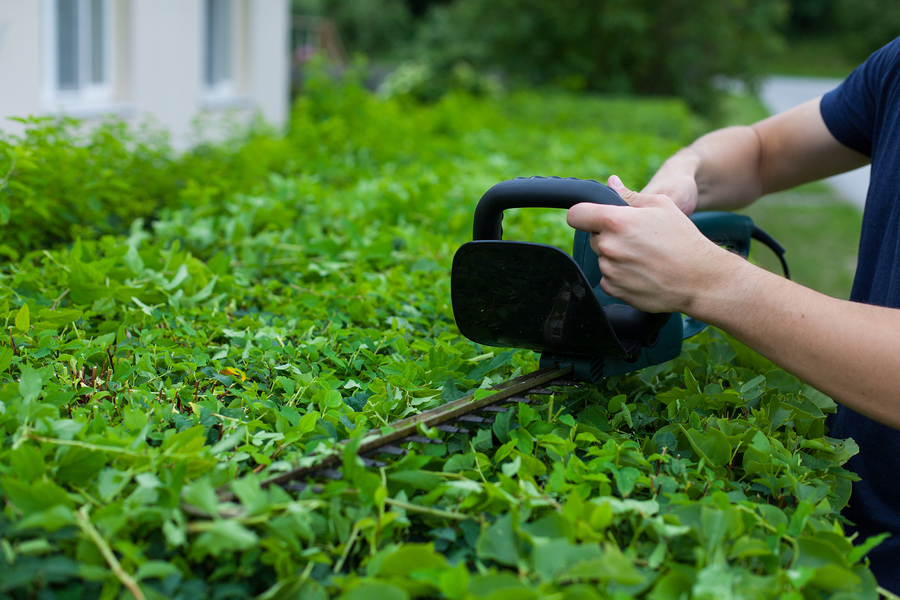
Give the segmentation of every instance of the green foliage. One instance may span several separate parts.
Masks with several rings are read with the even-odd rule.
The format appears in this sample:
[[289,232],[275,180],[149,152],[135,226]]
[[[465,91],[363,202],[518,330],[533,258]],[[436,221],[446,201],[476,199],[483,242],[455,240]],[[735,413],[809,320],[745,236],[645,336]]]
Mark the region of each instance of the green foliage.
[[150,215],[157,206],[158,199],[171,185],[171,175],[163,170],[171,161],[168,146],[159,136],[145,135],[139,143],[130,135],[123,123],[109,123],[86,134],[80,133],[76,121],[69,119],[32,118],[24,121],[27,130],[22,137],[0,137],[0,172],[4,176],[0,183],[0,226],[4,234],[0,254],[17,260],[21,250],[48,246],[77,236],[120,231],[135,218]]
[[839,40],[850,56],[861,62],[880,47],[896,38],[900,29],[900,5],[889,0],[838,0],[834,6],[832,16],[833,22],[839,27],[840,35]]
[[293,0],[292,7],[293,14],[305,16],[321,16],[333,19],[337,26],[342,40],[350,52],[360,52],[372,56],[383,56],[396,52],[409,42],[413,29],[413,16],[409,9],[405,0]]
[[861,62],[877,49],[896,38],[900,29],[900,6],[891,0],[790,0],[789,18],[786,31],[793,37],[810,38],[817,41],[820,46],[829,47],[828,53],[837,48],[845,58],[856,64]]
[[541,85],[554,84],[571,89],[681,96],[694,108],[709,113],[717,101],[716,77],[726,77],[753,81],[767,57],[779,46],[778,28],[787,14],[783,0],[748,2],[742,0],[666,1],[572,0],[550,3],[537,0],[460,0],[434,10],[430,21],[420,34],[422,48],[439,70],[447,71],[462,60],[480,69],[499,68],[510,78]]
[[[875,583],[864,561],[869,546],[852,547],[839,516],[854,476],[840,467],[856,450],[852,441],[826,438],[823,418],[834,404],[732,340],[712,333],[689,345],[678,360],[500,414],[492,427],[446,437],[373,471],[362,468],[350,443],[343,451],[343,481],[323,481],[322,492],[260,487],[261,478],[313,461],[316,455],[367,431],[537,367],[533,355],[480,347],[461,338],[453,322],[447,273],[453,252],[470,234],[472,208],[480,194],[496,181],[525,173],[602,177],[614,169],[629,181],[643,181],[689,134],[688,114],[682,104],[520,94],[497,102],[453,94],[428,107],[374,98],[350,82],[338,89],[319,81],[295,107],[289,136],[251,140],[244,147],[205,148],[172,167],[195,182],[122,235],[87,235],[66,246],[28,250],[0,270],[0,489],[0,598],[323,598],[361,599],[640,598],[875,598]],[[507,219],[508,236],[565,245],[572,240],[560,214],[526,210]],[[281,168],[250,185],[259,164]],[[227,485],[235,499],[224,501],[217,493]]]

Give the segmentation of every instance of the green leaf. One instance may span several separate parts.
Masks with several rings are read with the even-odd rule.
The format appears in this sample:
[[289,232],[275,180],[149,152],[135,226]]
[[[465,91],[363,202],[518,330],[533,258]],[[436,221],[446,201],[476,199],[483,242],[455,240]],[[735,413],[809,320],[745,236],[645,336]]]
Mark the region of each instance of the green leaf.
[[514,529],[514,519],[512,513],[507,513],[499,518],[490,526],[486,529],[478,539],[476,546],[476,555],[483,560],[493,560],[504,565],[515,566],[519,559],[519,548],[518,538]]
[[14,472],[20,481],[27,483],[42,477],[45,471],[45,462],[39,447],[31,443],[25,443],[11,451],[11,462]]
[[49,533],[55,532],[64,527],[74,526],[77,522],[73,510],[69,507],[62,504],[58,504],[45,510],[37,512],[33,512],[29,514],[16,525],[17,529],[24,530],[35,528],[40,528]]
[[439,587],[441,592],[448,598],[452,600],[463,600],[466,596],[469,584],[470,575],[465,563],[461,562],[454,567],[445,569],[439,574]]
[[4,348],[0,353],[0,373],[6,372],[9,368],[11,366],[12,360],[15,355],[15,353],[12,348]]
[[391,473],[387,476],[388,480],[405,484],[412,486],[416,489],[427,491],[435,489],[442,481],[439,477],[424,470],[405,470]]
[[482,362],[466,375],[467,380],[479,381],[486,375],[492,371],[508,363],[516,353],[512,350],[507,350],[488,361]]
[[684,373],[684,380],[685,386],[689,394],[699,394],[701,393],[698,382],[689,369],[685,368]]
[[474,468],[475,460],[475,455],[471,453],[467,453],[465,454],[456,454],[450,457],[443,465],[442,471],[448,473],[454,473]]
[[848,562],[852,565],[857,563],[874,548],[879,545],[891,535],[887,533],[881,533],[883,534],[874,535],[867,538],[861,543],[855,546],[848,556]]
[[384,559],[375,575],[387,578],[398,576],[406,576],[415,571],[430,568],[448,568],[447,560],[441,555],[436,553],[432,544],[407,543],[400,547]]
[[135,574],[135,581],[141,581],[150,578],[163,579],[171,575],[180,575],[180,570],[174,565],[165,561],[151,560],[141,564]]
[[711,465],[716,466],[722,466],[728,464],[731,459],[732,446],[724,434],[719,430],[715,428],[711,428],[705,433],[701,433],[693,429],[687,429],[683,426],[679,426],[685,435],[693,449]]
[[15,326],[18,331],[25,335],[29,334],[30,326],[30,317],[28,303],[22,305],[15,318]]
[[20,370],[19,392],[23,397],[26,402],[30,402],[38,398],[43,388],[43,382],[40,374],[29,365],[21,365]]
[[535,573],[545,581],[550,582],[570,567],[579,562],[602,557],[602,553],[598,544],[573,545],[568,539],[551,539],[539,543],[535,546],[531,557]]
[[502,413],[498,413],[493,424],[492,429],[497,438],[501,444],[505,444],[510,441],[509,432],[511,419],[513,414],[512,410]]
[[465,394],[458,389],[452,377],[448,377],[442,388],[441,398],[446,402],[454,401],[465,396]]
[[218,500],[215,489],[208,478],[202,478],[192,483],[187,489],[183,498],[185,502],[202,510],[209,516],[218,516]]
[[226,552],[238,552],[248,550],[256,546],[260,539],[255,533],[236,521],[230,520],[216,520],[192,543],[204,554],[218,556]]
[[830,542],[824,539],[820,539],[813,537],[804,537],[797,540],[798,548],[798,552],[794,564],[798,567],[805,567],[817,569],[831,565],[849,569],[850,564],[846,555],[839,550]]
[[36,513],[60,505],[70,509],[75,506],[64,489],[52,482],[44,481],[33,481],[28,483],[9,477],[4,477],[0,482],[11,502],[26,515]]
[[621,469],[615,469],[613,473],[619,493],[626,498],[631,494],[640,475],[640,471],[633,467],[626,467]]
[[485,452],[493,447],[493,441],[492,430],[489,428],[481,428],[476,432],[473,442],[473,446],[476,451]]
[[387,583],[375,580],[365,580],[362,584],[348,592],[338,596],[336,600],[409,600],[409,596],[405,590]]
[[57,480],[64,483],[82,484],[87,481],[91,481],[106,465],[107,460],[104,453],[77,446],[69,446],[58,461],[56,475]]
[[252,475],[233,481],[231,489],[240,501],[246,511],[248,516],[252,516],[265,513],[268,508],[268,495],[261,487],[257,478]]
[[135,275],[140,275],[144,269],[144,263],[136,247],[131,245],[123,258],[123,261],[126,267]]
[[612,397],[608,405],[608,409],[610,413],[617,413],[621,411],[625,405],[626,401],[626,396],[623,394]]
[[56,308],[55,310],[43,309],[39,312],[39,316],[41,323],[48,323],[57,326],[64,326],[74,322],[83,316],[84,311],[77,309]]
[[490,397],[498,392],[488,389],[477,389],[474,393],[474,399],[479,400]]

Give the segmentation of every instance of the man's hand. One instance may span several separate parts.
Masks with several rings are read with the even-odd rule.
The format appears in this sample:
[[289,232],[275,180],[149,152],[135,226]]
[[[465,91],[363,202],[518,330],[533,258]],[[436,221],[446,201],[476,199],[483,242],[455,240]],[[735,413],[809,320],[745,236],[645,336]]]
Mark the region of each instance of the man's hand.
[[608,183],[630,207],[582,203],[570,208],[567,221],[570,226],[591,234],[591,247],[598,256],[599,266],[603,276],[601,287],[607,293],[647,312],[691,312],[694,298],[703,294],[706,288],[717,283],[722,269],[735,269],[735,260],[740,264],[746,261],[723,250],[706,238],[671,199],[665,195],[638,193],[626,188],[617,176],[611,176]]
[[686,215],[691,215],[697,208],[699,200],[699,192],[696,175],[700,162],[700,157],[690,148],[685,148],[678,152],[666,162],[643,189],[640,194],[661,195],[666,196]]

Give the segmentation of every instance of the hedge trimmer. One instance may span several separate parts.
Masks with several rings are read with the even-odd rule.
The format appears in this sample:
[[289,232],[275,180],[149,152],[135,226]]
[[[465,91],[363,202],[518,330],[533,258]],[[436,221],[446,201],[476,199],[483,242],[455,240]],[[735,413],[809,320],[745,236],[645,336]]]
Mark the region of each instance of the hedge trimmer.
[[[382,457],[406,455],[408,444],[441,443],[440,434],[469,433],[469,427],[491,426],[493,414],[506,412],[519,403],[542,405],[540,398],[554,393],[548,387],[582,385],[666,362],[680,355],[683,340],[702,331],[707,325],[678,313],[653,314],[640,311],[605,293],[600,287],[601,273],[587,233],[576,231],[572,256],[551,245],[502,240],[502,212],[515,208],[569,208],[583,201],[626,206],[616,193],[598,181],[551,177],[530,177],[503,181],[486,192],[475,209],[473,240],[463,245],[454,256],[451,279],[452,304],[457,326],[466,337],[482,345],[527,349],[539,352],[541,369],[413,416],[345,443],[321,455],[308,457],[308,463],[262,481],[263,486],[278,485],[295,490],[307,489],[314,478],[340,479],[345,447],[349,444],[367,467],[385,467]],[[783,247],[746,216],[723,212],[706,212],[693,215],[690,219],[709,239],[747,258],[752,238],[762,242],[777,254],[788,277]]]

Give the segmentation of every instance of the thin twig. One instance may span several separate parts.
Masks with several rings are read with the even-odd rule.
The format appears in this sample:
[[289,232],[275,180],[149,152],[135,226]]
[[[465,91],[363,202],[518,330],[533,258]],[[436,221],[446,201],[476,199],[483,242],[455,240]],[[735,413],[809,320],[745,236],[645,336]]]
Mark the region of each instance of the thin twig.
[[385,503],[389,504],[408,511],[429,514],[434,516],[457,520],[461,521],[470,519],[472,517],[456,512],[443,510],[410,503],[390,498],[385,498]]
[[360,532],[359,528],[355,525],[351,532],[345,545],[345,548],[339,560],[335,565],[332,572],[335,574],[339,573],[345,563]]
[[888,600],[900,600],[900,596],[896,595],[882,587],[878,586],[876,589],[880,596],[882,596]]
[[122,448],[113,446],[102,445],[72,440],[64,440],[29,434],[23,434],[23,438],[31,439],[36,441],[64,446],[74,446],[92,450],[122,454],[134,457],[142,457],[145,455]]
[[75,517],[82,532],[95,544],[115,575],[119,579],[123,586],[129,590],[136,600],[145,600],[145,596],[134,579],[124,570],[110,547],[99,532],[90,521],[88,517],[88,505],[84,505],[80,510],[75,513]]
[[54,311],[56,308],[58,303],[68,294],[70,290],[68,288],[63,291],[61,295],[56,298],[53,302],[50,308],[51,311]]
[[11,159],[11,164],[9,169],[3,179],[0,179],[0,191],[6,188],[9,180],[15,168],[16,163],[18,157],[14,156]]

